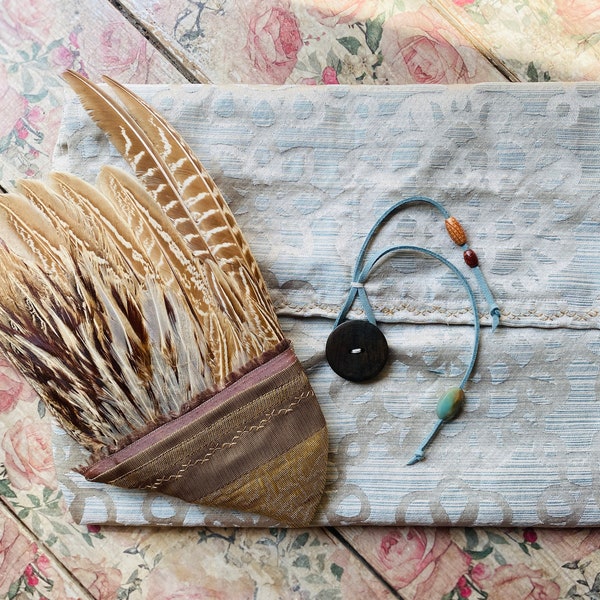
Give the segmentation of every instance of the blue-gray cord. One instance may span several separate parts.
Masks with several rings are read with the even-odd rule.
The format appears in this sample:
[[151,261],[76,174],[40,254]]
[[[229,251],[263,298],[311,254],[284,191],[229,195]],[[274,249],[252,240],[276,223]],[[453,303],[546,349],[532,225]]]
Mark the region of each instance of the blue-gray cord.
[[[431,205],[439,211],[446,220],[452,217],[441,203],[425,196],[413,196],[404,199],[393,205],[382,214],[373,226],[365,238],[357,257],[353,274],[353,282],[358,282],[358,280],[365,255],[373,239],[382,225],[402,208],[409,204],[418,203],[423,203]],[[470,268],[476,278],[481,291],[489,307],[489,313],[492,319],[492,332],[496,329],[499,324],[500,316],[500,310],[486,281],[482,271],[477,264],[477,266]],[[352,288],[346,303],[352,304],[356,295]],[[460,244],[460,246],[464,253],[470,250],[468,243]],[[338,325],[342,320],[339,316],[334,325]]]
[[459,386],[448,391],[439,401],[437,410],[438,420],[433,430],[425,439],[408,464],[414,464],[424,458],[425,449],[444,423],[455,417],[460,411],[464,398],[463,390],[474,369],[480,342],[480,322],[475,295],[472,288],[464,274],[452,263],[439,253],[422,247],[411,245],[398,245],[387,248],[365,263],[365,256],[372,240],[382,225],[392,216],[406,205],[419,202],[429,204],[437,209],[443,216],[447,224],[450,219],[453,225],[458,226],[460,234],[456,236],[448,230],[451,237],[465,252],[465,262],[469,251],[476,261],[469,265],[489,306],[489,312],[492,318],[492,331],[499,325],[500,310],[478,265],[478,260],[467,244],[462,228],[439,202],[423,196],[414,196],[400,201],[392,206],[380,216],[365,238],[356,260],[351,286],[345,302],[341,308],[334,324],[334,328],[343,322],[357,297],[362,306],[368,321],[377,327],[377,322],[364,285],[373,269],[384,257],[403,252],[419,253],[433,258],[443,263],[454,273],[467,292],[473,310],[474,339],[471,358]]

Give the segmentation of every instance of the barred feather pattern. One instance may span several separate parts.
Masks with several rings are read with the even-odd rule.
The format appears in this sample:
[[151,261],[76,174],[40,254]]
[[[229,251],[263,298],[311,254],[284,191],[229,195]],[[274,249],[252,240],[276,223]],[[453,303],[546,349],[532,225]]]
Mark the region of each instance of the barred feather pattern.
[[230,281],[236,285],[236,293],[253,308],[250,314],[265,324],[257,323],[262,329],[279,331],[278,322],[259,268],[241,231],[228,205],[212,179],[186,142],[161,115],[131,91],[108,77],[103,78],[123,103],[122,108],[97,86],[70,70],[66,75],[67,80],[79,94],[83,104],[131,166],[140,180],[169,216],[198,259],[210,256],[224,272],[231,273]]
[[67,173],[52,173],[48,182],[21,181],[18,193],[0,195],[0,286],[4,293],[0,305],[0,347],[29,380],[64,428],[92,452],[111,452],[222,388],[284,339],[257,264],[227,204],[198,159],[176,131],[148,105],[114,81],[108,82],[123,104],[72,71],[65,76],[95,120],[134,169],[137,178],[115,167],[104,166],[95,186]]

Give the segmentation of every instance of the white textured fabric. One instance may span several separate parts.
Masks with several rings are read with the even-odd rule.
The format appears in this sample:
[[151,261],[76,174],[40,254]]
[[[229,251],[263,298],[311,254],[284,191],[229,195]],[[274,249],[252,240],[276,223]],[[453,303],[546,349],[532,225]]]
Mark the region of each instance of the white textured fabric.
[[[316,524],[600,525],[599,386],[600,316],[600,85],[487,84],[478,86],[350,87],[145,86],[133,89],[151,101],[189,141],[228,199],[263,271],[282,323],[306,367],[330,428],[331,452],[326,494]],[[466,388],[467,406],[459,420],[446,425],[428,450],[425,462],[404,466],[434,424],[436,399],[459,381],[470,358],[473,330],[468,297],[449,269],[431,259],[405,254],[377,269],[365,286],[392,350],[388,366],[374,382],[356,384],[339,379],[324,362],[324,344],[349,287],[352,267],[364,236],[381,213],[398,200],[418,193],[438,200],[462,223],[502,313],[501,327],[492,335],[486,304],[457,247],[448,239],[441,215],[424,205],[407,208],[394,217],[377,237],[376,249],[399,244],[426,245],[460,266],[475,288],[484,327],[477,366]],[[79,448],[60,432],[55,433],[55,453],[61,484],[76,520],[89,523],[265,525],[266,519],[187,505],[180,501],[88,483],[70,469],[83,459]],[[74,99],[67,104],[54,166],[93,180],[100,165],[119,160]]]

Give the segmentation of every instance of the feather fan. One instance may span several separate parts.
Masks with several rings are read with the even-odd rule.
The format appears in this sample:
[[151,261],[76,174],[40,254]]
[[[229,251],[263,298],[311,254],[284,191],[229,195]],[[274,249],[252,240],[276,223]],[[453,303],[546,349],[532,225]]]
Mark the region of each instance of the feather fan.
[[290,525],[307,525],[313,517],[324,489],[328,437],[323,416],[306,376],[282,332],[259,267],[222,194],[186,142],[154,109],[126,88],[107,77],[106,82],[117,98],[73,71],[64,76],[99,127],[103,129],[136,176],[110,165],[103,166],[95,186],[67,173],[52,173],[47,183],[29,180],[20,182],[18,193],[0,195],[0,285],[4,291],[0,307],[0,347],[31,383],[65,430],[91,452],[89,463],[80,468],[86,478],[120,486],[158,491],[197,503],[251,511]]

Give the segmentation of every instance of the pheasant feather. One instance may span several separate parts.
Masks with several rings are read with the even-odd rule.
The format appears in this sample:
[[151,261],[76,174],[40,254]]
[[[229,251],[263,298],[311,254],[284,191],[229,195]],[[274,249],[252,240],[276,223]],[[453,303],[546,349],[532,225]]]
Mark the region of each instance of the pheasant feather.
[[258,265],[222,194],[183,138],[147,104],[115,81],[106,81],[121,103],[74,71],[64,75],[96,123],[104,130],[138,177],[110,165],[102,167],[95,186],[67,173],[51,173],[48,183],[30,180],[20,182],[18,193],[0,195],[0,347],[28,379],[62,426],[91,453],[90,463],[81,469],[86,478],[127,487],[158,490],[190,501],[257,512],[294,525],[309,524],[323,490],[327,450],[326,426],[312,389],[280,327]]
[[213,254],[226,271],[228,263],[232,269],[245,267],[261,287],[262,296],[268,298],[261,273],[248,245],[227,204],[210,176],[183,138],[158,114],[146,103],[125,87],[108,77],[103,78],[113,89],[170,167],[181,195],[192,217],[207,239]]

